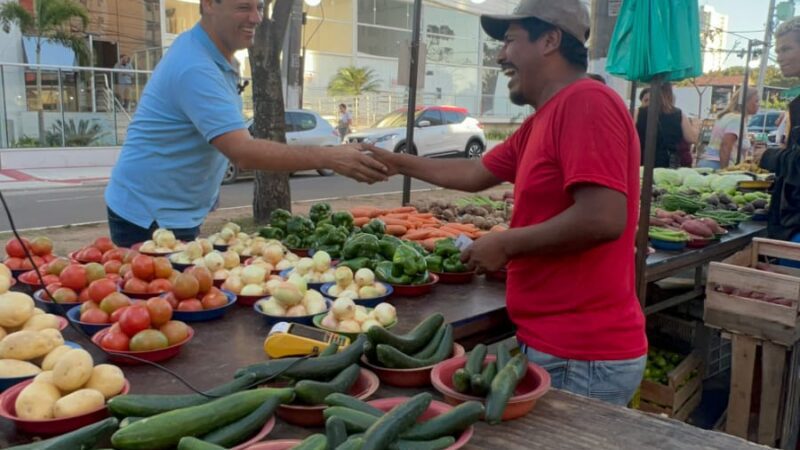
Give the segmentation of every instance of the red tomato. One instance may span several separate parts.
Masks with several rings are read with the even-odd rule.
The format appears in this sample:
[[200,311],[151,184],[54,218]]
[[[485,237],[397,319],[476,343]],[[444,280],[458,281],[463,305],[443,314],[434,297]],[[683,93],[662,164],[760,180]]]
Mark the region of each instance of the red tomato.
[[59,276],[60,281],[63,286],[76,290],[80,290],[87,286],[88,282],[86,269],[82,265],[76,264],[72,264],[64,269]]
[[123,306],[113,311],[113,313],[111,314],[109,319],[111,323],[117,323],[124,312],[130,306]]
[[98,304],[91,301],[87,301],[87,302],[82,303],[80,307],[80,313],[82,314],[88,310],[88,309],[95,308],[99,308]]
[[146,281],[150,281],[154,278],[155,268],[153,257],[140,254],[133,258],[131,265],[134,276]]
[[88,288],[84,288],[79,294],[78,297],[78,301],[81,302],[87,302],[92,300],[89,294]]
[[178,305],[178,301],[172,292],[169,292],[162,297],[169,302],[173,309],[173,310],[177,309]]
[[122,290],[129,293],[136,293],[136,294],[148,292],[148,284],[147,282],[137,278],[131,278],[126,281]]
[[102,324],[109,323],[109,315],[102,310],[98,308],[89,308],[80,315],[80,321],[89,323],[98,324]]
[[109,237],[99,237],[94,241],[93,246],[99,250],[104,253],[116,248],[112,241]]
[[107,261],[103,264],[105,272],[108,274],[112,273],[117,274],[118,274],[122,265],[121,261],[116,260],[112,259],[112,260]]
[[90,299],[96,302],[101,302],[105,297],[114,292],[117,292],[117,286],[115,282],[107,278],[101,278],[90,283],[87,289],[88,293]]
[[165,299],[161,297],[155,297],[147,300],[146,302],[146,306],[150,315],[152,326],[159,327],[171,320],[173,310],[169,302]]
[[10,269],[16,270],[20,270],[22,267],[23,260],[21,258],[15,257],[8,257],[4,262],[5,265]]
[[182,311],[199,311],[203,310],[202,304],[199,300],[195,299],[182,300],[178,305],[177,310]]
[[172,286],[168,279],[157,278],[149,283],[148,288],[148,293],[159,293],[171,291]]
[[142,330],[150,328],[151,320],[150,315],[146,306],[131,306],[126,309],[119,318],[120,329],[128,336],[133,336]]
[[130,338],[125,334],[120,331],[116,332],[112,326],[112,329],[104,335],[101,341],[101,346],[105,349],[115,351],[129,351],[129,346]]
[[170,321],[160,327],[160,331],[167,337],[169,345],[173,345],[184,341],[188,337],[189,331],[189,327],[184,322],[178,321]]
[[116,284],[117,284],[122,280],[120,276],[118,274],[114,273],[108,273],[105,277],[111,280]]
[[103,264],[111,260],[116,260],[120,262],[124,260],[126,252],[128,252],[124,249],[117,248],[108,251],[104,253],[102,260]]
[[43,276],[43,279],[46,285],[57,283],[61,282],[60,281],[59,277],[55,275],[51,275],[49,274]]
[[51,254],[53,247],[53,243],[51,239],[46,237],[36,237],[30,245],[30,248],[35,255],[42,256],[46,255]]
[[162,279],[168,279],[172,275],[173,269],[171,264],[169,260],[165,257],[157,257],[153,259],[154,267],[154,277]]
[[102,261],[102,252],[96,248],[92,247],[88,247],[80,252],[78,256],[79,259],[84,262],[98,262],[98,263]]
[[219,308],[226,305],[228,301],[226,295],[217,288],[213,286],[208,293],[204,295],[201,301],[203,306],[206,310]]
[[30,250],[30,242],[26,238],[22,238],[22,242],[21,242],[15,238],[13,238],[6,242],[5,248],[6,254],[11,257],[21,258],[25,257],[25,252],[22,244]]

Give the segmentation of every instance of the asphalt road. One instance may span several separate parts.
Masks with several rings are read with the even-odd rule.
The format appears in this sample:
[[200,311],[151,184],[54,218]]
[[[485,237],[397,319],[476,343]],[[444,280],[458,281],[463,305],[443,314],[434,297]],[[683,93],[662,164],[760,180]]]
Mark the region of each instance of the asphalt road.
[[[105,186],[97,186],[8,192],[4,194],[16,226],[18,230],[88,223],[106,220],[106,211],[103,196]],[[402,192],[402,177],[393,177],[389,182],[372,185],[361,184],[347,178],[335,175],[327,177],[300,174],[293,177],[290,181],[293,201],[301,201],[398,192]],[[252,180],[246,180],[222,187],[220,209],[252,205],[253,185]],[[4,210],[0,215],[0,231],[10,231],[10,226]],[[414,180],[412,184],[412,190],[429,189],[432,185]]]

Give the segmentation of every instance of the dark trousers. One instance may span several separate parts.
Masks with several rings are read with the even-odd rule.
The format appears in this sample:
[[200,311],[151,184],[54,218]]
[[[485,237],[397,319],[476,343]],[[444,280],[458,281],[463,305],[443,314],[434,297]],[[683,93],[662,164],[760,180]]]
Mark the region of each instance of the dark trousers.
[[[128,248],[132,247],[134,244],[143,242],[152,239],[152,234],[159,226],[155,221],[146,229],[132,223],[121,217],[109,208],[107,208],[108,222],[112,241],[118,246]],[[200,226],[197,227],[171,230],[175,235],[178,240],[186,242],[196,239],[199,234]]]

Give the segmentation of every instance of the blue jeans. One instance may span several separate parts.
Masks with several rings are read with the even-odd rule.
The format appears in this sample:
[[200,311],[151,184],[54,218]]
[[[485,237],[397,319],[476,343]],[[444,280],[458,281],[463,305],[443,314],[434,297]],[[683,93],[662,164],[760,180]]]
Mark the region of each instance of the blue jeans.
[[700,160],[697,164],[698,169],[699,168],[707,168],[717,170],[721,169],[720,168],[720,162],[718,161],[706,160]]
[[[159,226],[155,221],[146,229],[132,223],[121,217],[112,210],[107,207],[108,223],[112,240],[117,246],[129,248],[135,244],[152,239],[152,234]],[[192,228],[178,229],[172,230],[178,240],[186,242],[194,240],[199,234],[200,226]]]
[[566,360],[534,349],[521,343],[521,349],[531,361],[547,370],[551,377],[552,387],[610,403],[625,406],[630,402],[639,386],[643,377],[647,355],[628,360],[598,361]]
[[[781,258],[778,260],[778,264],[782,266],[794,268],[800,268],[800,261],[793,260]],[[791,242],[800,243],[800,234],[796,234],[791,237]]]

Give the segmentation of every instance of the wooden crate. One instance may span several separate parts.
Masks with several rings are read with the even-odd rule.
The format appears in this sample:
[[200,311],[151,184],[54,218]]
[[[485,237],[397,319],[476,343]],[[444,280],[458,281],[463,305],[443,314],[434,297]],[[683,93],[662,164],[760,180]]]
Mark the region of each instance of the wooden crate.
[[[647,380],[643,380],[640,386],[640,397],[639,410],[654,413],[662,413],[679,420],[685,421],[700,403],[702,396],[703,364],[699,352],[693,352],[677,365],[668,375],[668,384],[666,385]],[[694,370],[699,371],[693,379],[686,381]]]
[[[789,347],[800,338],[800,320],[797,315],[800,310],[800,270],[774,264],[774,257],[800,261],[800,244],[756,238],[750,248],[738,253],[721,263],[712,262],[709,268],[707,281],[704,320],[708,326],[775,342]],[[782,304],[721,292],[720,288],[730,288],[759,293],[769,297],[778,297],[785,300],[786,304]],[[772,262],[759,262],[760,259],[772,260]],[[758,270],[754,267],[758,267],[772,271]]]

